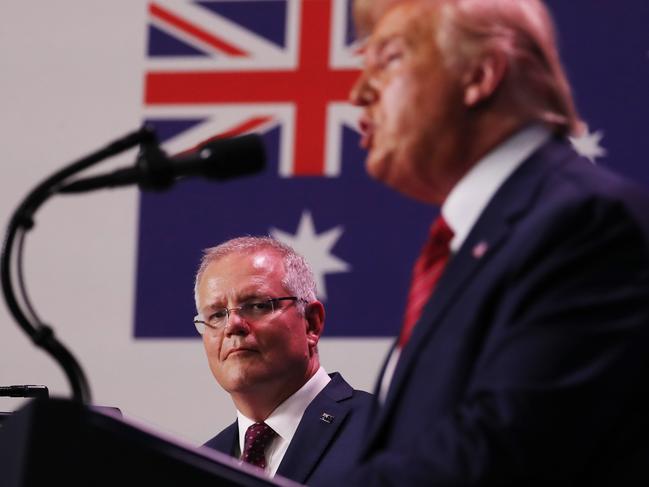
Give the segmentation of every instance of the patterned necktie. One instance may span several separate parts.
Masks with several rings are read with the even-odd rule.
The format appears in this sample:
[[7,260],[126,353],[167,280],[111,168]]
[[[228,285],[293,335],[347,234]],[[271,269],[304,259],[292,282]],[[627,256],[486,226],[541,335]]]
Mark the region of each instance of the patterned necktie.
[[409,339],[415,324],[420,316],[424,305],[431,296],[436,284],[439,279],[450,256],[450,243],[454,234],[440,214],[431,227],[428,241],[423,248],[413,270],[410,290],[408,296],[402,329],[399,337],[398,346],[402,349]]
[[265,423],[253,423],[247,430],[245,435],[244,450],[241,459],[245,462],[259,467],[265,469],[267,464],[265,456],[265,451],[276,435],[275,431]]

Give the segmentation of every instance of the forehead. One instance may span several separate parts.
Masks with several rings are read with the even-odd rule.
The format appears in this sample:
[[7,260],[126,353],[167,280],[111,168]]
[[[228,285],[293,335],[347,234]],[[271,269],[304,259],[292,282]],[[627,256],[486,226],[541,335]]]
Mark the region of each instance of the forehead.
[[395,38],[403,39],[408,44],[412,46],[424,46],[433,43],[433,34],[437,19],[437,9],[425,2],[405,2],[396,4],[385,13],[375,27],[368,42],[368,48],[378,50],[391,40]]
[[285,272],[283,258],[279,253],[268,249],[262,249],[257,251],[247,252],[234,252],[218,259],[207,266],[199,284],[200,294],[220,294],[245,292],[249,293],[269,291],[281,287]]
[[370,34],[377,22],[386,11],[397,2],[402,0],[354,0],[353,11],[357,33],[361,39]]

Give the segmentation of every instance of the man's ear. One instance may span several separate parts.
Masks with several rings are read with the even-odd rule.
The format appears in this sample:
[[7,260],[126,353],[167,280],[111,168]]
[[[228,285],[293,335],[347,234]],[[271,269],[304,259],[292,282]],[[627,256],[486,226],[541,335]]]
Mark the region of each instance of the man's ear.
[[307,326],[306,333],[310,350],[315,350],[316,347],[324,328],[324,323],[325,313],[323,304],[317,300],[305,305],[305,318]]
[[486,54],[476,63],[470,66],[464,74],[462,78],[462,84],[464,91],[464,104],[468,107],[473,107],[486,100],[491,97],[501,84],[504,78],[508,65],[507,59],[505,53],[499,51],[495,51]]

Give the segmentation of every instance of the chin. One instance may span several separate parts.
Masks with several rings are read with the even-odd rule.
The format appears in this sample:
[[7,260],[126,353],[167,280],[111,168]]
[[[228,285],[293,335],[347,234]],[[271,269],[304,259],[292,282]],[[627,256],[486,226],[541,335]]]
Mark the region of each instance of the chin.
[[234,368],[230,370],[219,370],[218,373],[214,373],[215,378],[221,387],[228,392],[235,392],[244,388],[248,387],[249,383],[251,380],[251,374],[238,368]]
[[221,378],[221,380],[216,379],[220,386],[227,392],[231,394],[234,393],[240,393],[245,392],[251,389],[254,385],[254,381],[251,381],[250,378],[244,377],[238,376],[240,377],[233,377]]
[[388,184],[389,174],[390,172],[391,158],[388,153],[378,151],[375,149],[368,154],[365,165],[367,174],[375,180]]
[[421,177],[415,174],[401,171],[395,171],[393,166],[384,166],[383,171],[372,173],[369,168],[367,172],[373,177],[386,186],[409,198],[422,203],[431,204],[439,204],[438,200],[434,197],[435,194],[432,188],[422,185]]

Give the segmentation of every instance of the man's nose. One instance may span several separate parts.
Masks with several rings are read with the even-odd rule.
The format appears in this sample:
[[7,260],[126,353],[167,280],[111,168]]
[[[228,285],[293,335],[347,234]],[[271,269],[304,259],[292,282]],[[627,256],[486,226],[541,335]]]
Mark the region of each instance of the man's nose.
[[350,92],[350,102],[355,105],[360,106],[365,106],[369,105],[375,101],[377,97],[377,93],[372,84],[367,70],[364,70],[356,81]]
[[226,336],[239,335],[246,335],[250,332],[250,328],[248,322],[244,319],[240,317],[238,310],[234,309],[229,312],[226,325],[224,331]]

